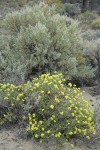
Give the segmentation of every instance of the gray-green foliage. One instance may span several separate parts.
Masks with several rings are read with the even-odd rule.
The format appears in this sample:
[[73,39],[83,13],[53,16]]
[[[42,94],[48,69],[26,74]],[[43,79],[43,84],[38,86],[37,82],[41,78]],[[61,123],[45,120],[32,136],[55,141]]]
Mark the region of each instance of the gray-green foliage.
[[84,41],[86,42],[85,47],[86,51],[85,52],[86,57],[88,57],[88,60],[95,69],[96,71],[96,75],[99,79],[100,77],[100,38],[97,38],[99,39],[88,41]]
[[10,69],[12,68],[16,75],[17,73],[20,80],[25,81],[25,78],[30,74],[39,74],[47,72],[51,72],[51,73],[55,71],[61,72],[65,75],[66,79],[79,78],[83,79],[84,78],[93,76],[93,71],[88,72],[89,68],[89,67],[85,65],[85,61],[84,56],[82,51],[83,47],[83,43],[81,35],[79,30],[78,29],[78,22],[73,20],[69,23],[69,21],[67,17],[56,14],[55,8],[44,4],[45,3],[40,3],[40,4],[33,7],[27,7],[21,10],[22,11],[13,12],[13,13],[6,16],[5,20],[5,24],[7,28],[11,31],[11,35],[14,39],[7,43],[9,47],[9,43],[12,43],[9,49],[9,54],[13,55],[13,57],[9,59],[12,65],[11,65]]
[[24,58],[23,57],[22,55],[21,57],[19,51],[18,53],[14,46],[14,40],[10,37],[9,36],[9,40],[4,37],[3,37],[1,38],[0,39],[0,82],[1,82],[17,83],[18,84],[25,80],[25,74],[27,70],[27,65]]
[[98,103],[95,108],[95,118],[94,118],[96,123],[99,125],[100,125],[100,103]]
[[85,45],[84,48],[84,53],[87,60],[88,64],[90,63],[93,68],[95,68],[96,77],[99,77],[100,79],[100,32],[98,31],[94,31],[90,30],[90,31],[85,32],[83,35]]
[[59,11],[61,15],[62,14],[72,16],[72,17],[75,16],[79,15],[81,12],[81,10],[78,4],[76,3],[77,4],[66,3],[64,4],[63,4]]

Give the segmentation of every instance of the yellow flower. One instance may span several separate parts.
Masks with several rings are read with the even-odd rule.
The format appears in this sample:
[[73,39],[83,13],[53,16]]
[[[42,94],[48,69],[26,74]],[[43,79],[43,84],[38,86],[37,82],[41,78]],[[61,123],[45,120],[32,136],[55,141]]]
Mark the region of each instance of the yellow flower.
[[26,116],[21,117],[24,119],[26,119]]
[[89,140],[91,138],[88,136],[85,137]]
[[11,106],[13,107],[14,105],[12,102]]
[[50,94],[50,91],[46,92],[49,94]]
[[77,93],[76,89],[75,91],[74,89],[74,93]]
[[74,134],[78,133],[76,132],[78,131],[74,131]]
[[74,144],[69,145],[72,147],[70,148],[74,148]]
[[54,109],[54,105],[50,105],[50,108],[53,109]]
[[19,97],[22,97],[24,94],[25,93],[21,93],[20,92]]
[[69,98],[67,94],[65,97],[67,100]]
[[94,136],[96,133],[95,129],[93,132]]
[[82,130],[84,135],[86,135],[87,132],[85,128],[84,130]]
[[6,88],[6,84],[5,83],[2,87],[4,90]]
[[20,91],[19,87],[18,90],[19,91]]
[[89,116],[88,121],[91,121],[93,119],[90,117]]
[[55,84],[54,86],[57,90],[58,89],[58,85]]
[[62,95],[64,95],[64,92],[61,92]]
[[73,133],[74,132],[69,132],[69,135],[72,135]]
[[18,96],[17,97],[16,101],[19,101],[20,99]]
[[30,120],[29,124],[32,125],[32,122]]
[[65,112],[60,112],[60,115],[63,115],[64,113]]
[[4,97],[4,100],[8,100],[8,97]]
[[40,136],[37,134],[35,134],[35,138],[38,138]]
[[52,118],[55,118],[55,115],[52,115]]
[[41,137],[44,137],[46,135],[43,133],[42,132]]
[[41,91],[42,95],[44,92],[45,91]]
[[70,114],[73,116],[75,116],[75,114],[73,113]]
[[80,123],[79,119],[77,122],[78,123]]
[[68,107],[68,110],[71,110],[71,107]]
[[78,132],[81,133],[81,129],[78,129]]
[[57,137],[60,137],[61,136],[61,132],[58,132]]
[[37,115],[34,113],[31,115],[34,117]]
[[39,124],[42,124],[43,122],[44,121],[39,121]]
[[42,131],[44,131],[44,128],[42,128]]
[[55,96],[55,101],[58,103],[61,101],[56,97]]
[[38,127],[33,128],[36,130],[38,130]]
[[50,134],[51,131],[49,130],[48,129],[47,134]]
[[70,88],[68,88],[68,91],[70,91]]
[[50,120],[54,120],[54,118],[52,117],[50,117]]
[[72,84],[70,83],[67,85],[70,87],[72,87]]
[[48,85],[51,85],[52,83],[53,82],[49,82]]

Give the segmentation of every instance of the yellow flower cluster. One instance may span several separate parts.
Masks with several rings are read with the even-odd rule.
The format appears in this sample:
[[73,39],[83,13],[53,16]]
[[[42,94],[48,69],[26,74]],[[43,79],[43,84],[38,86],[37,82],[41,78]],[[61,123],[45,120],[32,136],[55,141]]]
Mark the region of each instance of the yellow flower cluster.
[[0,84],[0,91],[5,101],[11,101],[11,107],[13,107],[17,103],[21,105],[24,103],[24,107],[25,105],[29,105],[29,112],[35,112],[33,113],[29,113],[27,118],[27,115],[23,115],[25,116],[21,119],[27,120],[28,117],[28,131],[34,138],[45,139],[50,137],[59,139],[63,138],[68,140],[73,135],[79,135],[84,136],[88,139],[90,139],[89,134],[91,132],[95,134],[95,130],[94,126],[93,117],[94,114],[88,102],[84,99],[83,94],[80,89],[70,83],[66,87],[64,84],[65,80],[63,78],[62,74],[56,74],[52,75],[48,74],[43,74],[37,78],[34,78],[31,83],[31,81],[29,81],[25,84],[18,86],[13,85],[8,83],[9,84]]

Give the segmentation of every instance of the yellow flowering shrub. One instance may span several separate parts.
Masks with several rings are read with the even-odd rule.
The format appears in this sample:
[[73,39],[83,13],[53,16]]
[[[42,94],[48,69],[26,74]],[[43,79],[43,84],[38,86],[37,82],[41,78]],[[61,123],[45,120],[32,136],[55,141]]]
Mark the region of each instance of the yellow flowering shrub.
[[65,79],[64,81],[62,74],[56,74],[52,75],[48,74],[43,74],[38,78],[34,78],[31,82],[27,82],[25,86],[25,94],[26,92],[28,97],[29,97],[31,93],[35,93],[35,99],[39,100],[38,101],[38,103],[33,111],[32,108],[28,115],[28,126],[27,130],[34,138],[42,140],[45,139],[52,138],[56,138],[60,140],[62,139],[66,139],[67,140],[76,135],[79,135],[84,136],[88,139],[90,138],[88,133],[95,133],[93,118],[93,114],[94,114],[90,107],[88,102],[84,99],[82,92],[81,93],[80,88],[76,88],[76,86],[69,83],[67,87],[64,84]]
[[[27,132],[33,137],[40,140],[41,141],[50,138],[55,138],[59,140],[63,140],[65,141],[70,139],[74,136],[78,135],[83,137],[84,136],[88,139],[90,139],[89,134],[92,133],[96,134],[95,133],[93,117],[94,114],[90,107],[88,102],[84,99],[83,95],[79,88],[76,87],[76,85],[72,85],[70,82],[67,87],[64,84],[65,79],[64,81],[62,74],[56,74],[52,75],[48,74],[44,74],[36,78],[35,77],[32,81],[28,81],[27,83],[20,86],[14,88],[10,88],[11,86],[12,85],[6,86],[8,85],[1,84],[0,87],[1,91],[8,91],[8,86],[10,90],[15,90],[11,93],[11,92],[4,94],[4,100],[6,101],[9,99],[10,102],[12,107],[12,109],[17,102],[21,105],[21,106],[17,108],[19,112],[21,115],[23,122],[25,122]],[[9,96],[5,94],[11,94],[13,95]],[[11,101],[12,97],[13,98],[15,99]]]
[[1,114],[0,119],[0,124],[2,124],[6,122],[6,121],[10,121],[10,122],[14,121],[18,121],[20,117],[20,114],[22,110],[24,101],[23,96],[24,98],[24,93],[23,93],[21,88],[22,88],[20,84],[20,86],[16,86],[12,84],[6,83],[8,84],[2,84],[1,82],[0,87],[0,104],[1,108],[4,108]]

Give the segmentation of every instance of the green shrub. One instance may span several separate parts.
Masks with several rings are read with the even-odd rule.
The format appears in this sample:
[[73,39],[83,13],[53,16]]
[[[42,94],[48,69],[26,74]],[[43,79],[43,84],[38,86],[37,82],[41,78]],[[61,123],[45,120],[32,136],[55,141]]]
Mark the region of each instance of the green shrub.
[[96,40],[100,38],[100,30],[94,30],[88,29],[90,30],[86,30],[85,33],[84,31],[82,35],[84,40],[93,41],[91,40]]
[[94,118],[97,125],[99,125],[100,123],[100,103],[98,103],[95,108],[95,113]]
[[[100,37],[98,37],[91,39],[89,38],[85,39],[84,42],[85,43],[84,50],[84,54],[88,64],[90,64],[95,70],[96,79],[97,78],[99,78],[100,76],[100,48],[99,50],[100,44]],[[89,35],[87,34],[84,38]]]
[[78,17],[80,22],[81,22],[82,27],[84,28],[88,28],[89,26],[89,29],[92,25],[93,20],[95,20],[98,16],[95,12],[87,11],[85,12]]
[[24,82],[25,80],[25,76],[26,72],[28,72],[27,64],[27,60],[25,61],[24,57],[21,53],[16,50],[14,46],[15,42],[14,37],[13,39],[10,35],[9,37],[10,38],[8,38],[4,36],[3,35],[0,39],[0,82],[5,83],[9,83],[7,82],[12,83],[19,84]]
[[59,9],[60,14],[68,15],[72,17],[74,16],[78,16],[81,12],[81,10],[77,3],[76,4],[66,3],[64,4],[63,4],[61,9]]
[[92,28],[95,29],[100,29],[100,18],[98,18],[94,20],[92,24]]
[[[78,79],[78,78],[82,79],[87,77],[88,78],[92,77],[93,75],[93,70],[90,70],[89,75],[88,73],[89,67],[85,66],[84,56],[82,51],[83,47],[83,43],[80,32],[79,33],[78,26],[78,22],[73,20],[69,23],[69,19],[67,17],[56,14],[55,8],[44,4],[45,3],[41,3],[38,5],[33,6],[35,7],[27,7],[25,8],[20,11],[14,12],[13,13],[6,16],[5,22],[6,26],[12,33],[13,39],[14,37],[13,51],[16,51],[19,55],[18,61],[16,58],[15,61],[20,63],[25,62],[23,63],[27,65],[19,65],[20,70],[20,72],[25,75],[23,76],[24,80],[29,76],[34,74],[37,75],[42,73],[51,72],[53,73],[55,71],[62,72],[65,76],[66,80],[71,79],[74,77]],[[80,60],[79,56],[81,53],[81,58],[82,60],[80,64]],[[16,68],[19,66],[15,64]],[[26,73],[25,70],[26,68]]]
[[43,2],[49,5],[55,5],[57,9],[58,8],[61,7],[62,3],[61,0],[43,0]]
[[[56,74],[52,75],[48,74],[43,74],[37,78],[34,78],[31,83],[29,80],[26,84],[23,84],[19,86],[15,86],[11,84],[0,84],[0,91],[2,96],[2,100],[7,103],[6,104],[13,114],[18,121],[23,122],[24,126],[29,134],[33,137],[40,140],[40,141],[52,138],[55,139],[62,141],[60,142],[65,142],[66,140],[70,140],[72,137],[77,135],[82,137],[84,136],[88,139],[90,139],[89,134],[92,133],[96,134],[95,133],[93,118],[93,112],[90,107],[88,102],[84,99],[82,92],[81,93],[80,88],[76,88],[76,86],[69,83],[67,88],[63,83],[65,80],[64,81],[62,74]],[[6,118],[6,114],[4,114],[2,120]],[[9,116],[9,111],[8,114]]]
[[23,104],[24,100],[22,99],[24,95],[23,95],[22,91],[21,86],[16,86],[12,84],[6,83],[8,84],[0,84],[0,125],[1,125],[8,122],[15,122],[15,120],[18,124],[18,122],[21,118],[21,113],[23,108]]

